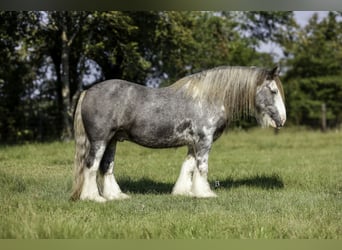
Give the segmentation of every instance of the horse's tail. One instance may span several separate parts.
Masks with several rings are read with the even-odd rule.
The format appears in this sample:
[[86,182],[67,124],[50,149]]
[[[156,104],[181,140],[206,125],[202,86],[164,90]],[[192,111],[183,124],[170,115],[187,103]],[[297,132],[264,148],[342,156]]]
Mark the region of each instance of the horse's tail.
[[83,91],[80,95],[79,99],[77,103],[76,110],[74,114],[74,128],[75,148],[74,171],[74,179],[72,195],[71,196],[71,200],[78,200],[80,197],[83,185],[84,180],[83,173],[86,163],[85,161],[90,149],[90,143],[86,133],[84,127],[81,111],[82,104],[86,91]]

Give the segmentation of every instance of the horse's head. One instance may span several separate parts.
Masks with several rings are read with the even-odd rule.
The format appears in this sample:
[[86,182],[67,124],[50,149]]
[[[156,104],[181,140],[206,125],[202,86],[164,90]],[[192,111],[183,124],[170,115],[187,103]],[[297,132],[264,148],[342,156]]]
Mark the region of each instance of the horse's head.
[[277,66],[269,72],[263,83],[259,86],[257,88],[255,99],[256,112],[255,116],[258,122],[262,127],[266,127],[271,126],[277,128],[284,126],[286,119],[286,111],[282,94],[282,90],[280,90],[278,86],[277,81],[280,83],[278,76],[279,74],[279,67]]

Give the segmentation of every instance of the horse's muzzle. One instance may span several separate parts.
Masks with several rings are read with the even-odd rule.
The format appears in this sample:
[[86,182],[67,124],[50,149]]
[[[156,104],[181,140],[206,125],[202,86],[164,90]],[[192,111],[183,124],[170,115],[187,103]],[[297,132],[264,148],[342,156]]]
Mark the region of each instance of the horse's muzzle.
[[277,121],[277,127],[278,129],[284,126],[285,122],[286,122],[286,118],[284,116],[283,119],[282,117],[278,123]]

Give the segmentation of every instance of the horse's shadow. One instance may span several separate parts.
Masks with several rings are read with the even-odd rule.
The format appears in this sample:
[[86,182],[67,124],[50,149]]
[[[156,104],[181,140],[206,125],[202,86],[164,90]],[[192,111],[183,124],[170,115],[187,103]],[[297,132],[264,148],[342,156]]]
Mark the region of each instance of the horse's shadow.
[[[269,189],[280,189],[284,188],[284,183],[280,176],[274,174],[272,175],[258,175],[250,177],[244,178],[239,179],[227,178],[223,180],[219,180],[211,181],[210,183],[213,189],[228,189],[237,188],[243,186],[259,188],[268,190]],[[123,192],[126,192],[140,194],[166,194],[171,193],[174,183],[166,183],[155,181],[151,179],[147,178],[143,178],[138,180],[125,179],[119,180],[119,184]]]
[[215,188],[224,188],[228,189],[235,188],[243,186],[259,188],[264,189],[280,189],[284,188],[284,183],[280,176],[275,174],[271,175],[256,175],[256,176],[239,179],[228,178],[222,181],[219,181],[215,182]]
[[166,194],[171,192],[172,190],[173,184],[171,183],[166,183],[160,182],[147,178],[143,178],[136,180],[126,179],[118,180],[119,185],[123,192],[135,193],[140,194]]

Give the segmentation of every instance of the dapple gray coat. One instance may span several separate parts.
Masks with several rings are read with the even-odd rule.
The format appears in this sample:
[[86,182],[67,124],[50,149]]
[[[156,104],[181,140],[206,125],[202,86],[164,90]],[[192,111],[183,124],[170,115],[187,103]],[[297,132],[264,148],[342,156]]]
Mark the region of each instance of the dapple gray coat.
[[[278,74],[279,69],[277,67],[270,71],[264,69],[241,67],[220,67],[185,77],[168,87],[157,89],[152,89],[122,80],[109,80],[96,85],[81,94],[74,117],[74,124],[76,145],[75,164],[75,178],[73,199],[88,199],[101,202],[108,200],[128,198],[128,196],[122,192],[114,177],[114,162],[115,148],[118,141],[128,140],[143,146],[153,148],[160,148],[188,146],[188,155],[182,166],[180,175],[173,189],[173,194],[201,197],[215,197],[207,180],[209,152],[212,144],[222,133],[230,121],[249,115],[254,115],[261,125],[279,127],[284,125],[286,118],[286,113],[283,101],[284,96]],[[103,177],[103,182],[100,189],[97,185],[96,178],[98,170]]]

